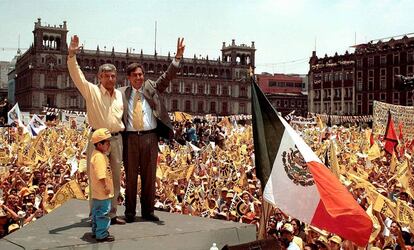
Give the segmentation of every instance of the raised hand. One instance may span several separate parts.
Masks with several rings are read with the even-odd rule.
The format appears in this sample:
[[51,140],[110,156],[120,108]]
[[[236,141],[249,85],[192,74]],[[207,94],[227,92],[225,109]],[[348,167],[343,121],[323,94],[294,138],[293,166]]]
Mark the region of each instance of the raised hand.
[[184,42],[184,38],[178,38],[177,43],[177,49],[175,57],[177,59],[181,59],[183,56],[184,51],[185,47],[184,43],[182,42]]
[[71,41],[68,48],[68,53],[70,57],[74,56],[79,50],[82,46],[79,46],[79,39],[77,35],[75,35],[71,37]]

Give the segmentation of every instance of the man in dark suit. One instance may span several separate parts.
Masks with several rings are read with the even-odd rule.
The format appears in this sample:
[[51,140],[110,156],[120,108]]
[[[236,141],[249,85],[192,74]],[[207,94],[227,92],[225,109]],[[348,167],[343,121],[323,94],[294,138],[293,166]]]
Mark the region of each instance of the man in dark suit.
[[184,39],[179,38],[177,42],[177,51],[175,57],[169,67],[156,81],[148,80],[144,80],[144,70],[143,66],[137,63],[130,64],[127,68],[127,77],[130,83],[130,86],[119,88],[123,95],[124,109],[123,120],[126,128],[123,134],[123,157],[126,175],[126,193],[125,202],[126,206],[125,215],[126,222],[130,223],[135,221],[136,207],[137,183],[138,172],[141,176],[141,214],[143,219],[151,221],[159,221],[159,219],[154,213],[155,187],[157,157],[158,155],[158,137],[171,138],[173,135],[173,128],[166,107],[165,107],[162,94],[169,85],[170,81],[175,78],[178,71],[185,47],[183,43]]

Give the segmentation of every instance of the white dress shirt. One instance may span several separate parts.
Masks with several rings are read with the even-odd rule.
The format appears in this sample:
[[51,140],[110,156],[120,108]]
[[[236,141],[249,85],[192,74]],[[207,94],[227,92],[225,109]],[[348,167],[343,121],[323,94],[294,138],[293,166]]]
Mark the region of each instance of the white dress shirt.
[[134,99],[136,94],[138,94],[142,97],[140,99],[142,103],[143,119],[143,131],[155,129],[157,126],[157,122],[152,110],[149,104],[144,97],[142,92],[140,90],[136,90],[134,87],[130,87],[132,88],[130,99],[128,101],[128,111],[127,122],[126,131],[137,131],[133,126],[132,121],[133,121],[132,117],[134,106],[133,108]]

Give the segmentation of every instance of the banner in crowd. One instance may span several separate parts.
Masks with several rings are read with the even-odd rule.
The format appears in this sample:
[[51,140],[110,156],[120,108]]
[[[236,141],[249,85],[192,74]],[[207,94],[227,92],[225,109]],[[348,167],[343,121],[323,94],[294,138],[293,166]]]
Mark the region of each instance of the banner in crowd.
[[397,127],[401,124],[405,139],[410,139],[410,140],[414,138],[414,107],[410,106],[405,106],[397,105],[376,101],[374,101],[373,108],[373,129],[374,133],[382,135],[385,133],[385,129],[387,124],[387,119],[388,117],[387,112],[390,111],[392,115],[393,120]]
[[372,121],[372,115],[364,115],[360,116],[344,115],[346,116],[339,115],[335,115],[321,114],[308,112],[309,116],[316,119],[317,116],[321,121],[325,123],[330,123],[327,125],[333,125],[345,123],[358,123],[362,122],[367,123]]

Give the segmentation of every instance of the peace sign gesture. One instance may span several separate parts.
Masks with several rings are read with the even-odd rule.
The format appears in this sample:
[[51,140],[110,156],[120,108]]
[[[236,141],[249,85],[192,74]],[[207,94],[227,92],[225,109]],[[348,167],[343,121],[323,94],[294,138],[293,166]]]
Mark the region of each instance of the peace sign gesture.
[[180,60],[183,56],[184,51],[185,47],[184,43],[182,42],[184,42],[184,38],[178,38],[177,43],[177,51],[175,57],[176,59]]

